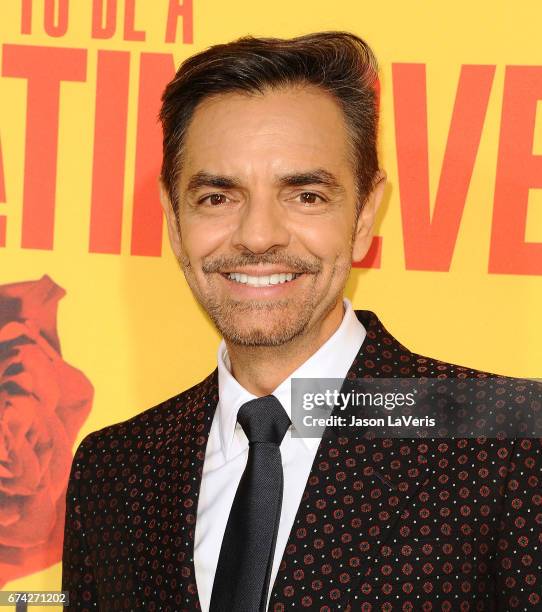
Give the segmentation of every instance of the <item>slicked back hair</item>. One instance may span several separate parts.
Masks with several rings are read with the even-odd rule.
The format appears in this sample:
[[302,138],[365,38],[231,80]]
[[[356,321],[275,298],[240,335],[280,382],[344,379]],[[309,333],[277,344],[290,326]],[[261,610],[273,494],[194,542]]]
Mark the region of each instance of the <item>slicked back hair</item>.
[[268,90],[301,85],[316,86],[331,94],[339,104],[343,112],[350,140],[353,166],[357,181],[358,212],[372,188],[378,165],[376,144],[378,121],[378,68],[374,54],[362,39],[350,33],[337,31],[327,31],[289,39],[245,37],[229,43],[215,45],[189,58],[181,64],[175,76],[164,89],[160,114],[163,131],[163,157],[161,176],[176,215],[178,215],[178,186],[184,142],[189,124],[197,105],[210,96],[227,93],[264,93]]

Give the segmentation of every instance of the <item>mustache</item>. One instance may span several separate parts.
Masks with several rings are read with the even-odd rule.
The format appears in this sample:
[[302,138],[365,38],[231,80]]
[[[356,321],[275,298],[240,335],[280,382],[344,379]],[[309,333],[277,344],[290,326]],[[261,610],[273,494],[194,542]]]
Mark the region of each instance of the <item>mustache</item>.
[[202,271],[205,273],[214,273],[232,269],[263,264],[272,265],[283,265],[288,269],[298,273],[306,273],[315,274],[321,271],[322,267],[321,259],[315,258],[310,260],[292,255],[284,254],[260,254],[248,253],[243,255],[233,256],[221,256],[210,259],[205,259],[202,263]]

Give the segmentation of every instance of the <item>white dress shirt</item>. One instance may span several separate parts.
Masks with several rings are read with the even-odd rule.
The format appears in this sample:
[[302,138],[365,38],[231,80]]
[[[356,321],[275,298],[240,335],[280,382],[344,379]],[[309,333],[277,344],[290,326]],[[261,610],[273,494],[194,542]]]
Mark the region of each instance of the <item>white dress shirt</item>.
[[[197,511],[194,558],[195,574],[201,607],[204,612],[208,611],[219,554],[230,511],[239,482],[246,465],[248,454],[248,441],[244,432],[237,422],[237,412],[242,405],[256,397],[239,384],[232,375],[229,356],[223,339],[218,348],[218,374],[219,400],[211,427],[207,445]],[[344,298],[344,314],[341,324],[332,336],[305,362],[272,392],[281,403],[291,419],[291,378],[331,378],[344,379],[365,338],[366,331],[357,318],[348,299]],[[267,603],[269,599],[278,570],[312,465],[321,438],[309,438],[291,437],[292,425],[280,445],[284,479],[283,498]]]

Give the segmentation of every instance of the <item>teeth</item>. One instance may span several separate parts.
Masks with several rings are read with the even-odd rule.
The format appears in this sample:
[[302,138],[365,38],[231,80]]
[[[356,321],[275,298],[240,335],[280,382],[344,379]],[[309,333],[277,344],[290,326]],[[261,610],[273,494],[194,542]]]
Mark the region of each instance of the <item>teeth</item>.
[[300,274],[286,273],[281,273],[264,276],[252,276],[236,272],[227,274],[229,279],[246,285],[257,287],[261,287],[285,283],[297,278]]

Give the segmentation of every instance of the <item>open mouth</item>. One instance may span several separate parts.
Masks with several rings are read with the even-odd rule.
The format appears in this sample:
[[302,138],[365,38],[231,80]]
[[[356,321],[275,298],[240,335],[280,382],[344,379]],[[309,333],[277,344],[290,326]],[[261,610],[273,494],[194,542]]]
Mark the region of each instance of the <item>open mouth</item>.
[[278,273],[269,275],[253,276],[241,273],[234,272],[223,274],[224,277],[232,281],[249,286],[256,287],[264,287],[288,283],[302,275],[299,273]]

